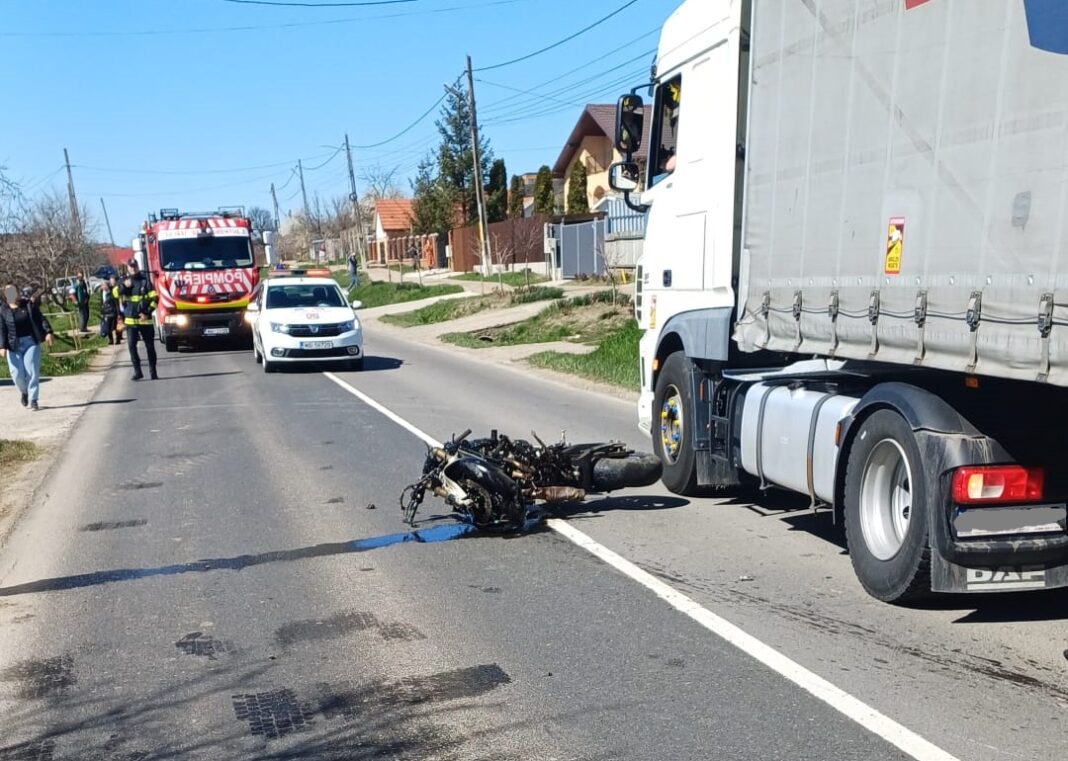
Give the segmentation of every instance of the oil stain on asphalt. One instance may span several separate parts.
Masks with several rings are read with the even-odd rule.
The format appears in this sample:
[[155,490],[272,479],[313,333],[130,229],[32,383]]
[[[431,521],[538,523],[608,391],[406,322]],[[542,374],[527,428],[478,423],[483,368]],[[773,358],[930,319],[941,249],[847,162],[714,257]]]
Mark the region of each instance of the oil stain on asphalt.
[[70,655],[64,654],[59,656],[36,660],[28,660],[17,663],[0,673],[0,680],[7,682],[14,682],[19,685],[17,695],[23,699],[37,699],[61,695],[67,692],[77,682],[73,659]]
[[408,641],[423,640],[427,637],[415,627],[397,622],[383,622],[374,613],[358,611],[350,611],[337,614],[329,618],[304,620],[287,623],[277,629],[275,635],[276,642],[284,648],[288,648],[298,643],[336,639],[354,632],[373,631],[385,641]]

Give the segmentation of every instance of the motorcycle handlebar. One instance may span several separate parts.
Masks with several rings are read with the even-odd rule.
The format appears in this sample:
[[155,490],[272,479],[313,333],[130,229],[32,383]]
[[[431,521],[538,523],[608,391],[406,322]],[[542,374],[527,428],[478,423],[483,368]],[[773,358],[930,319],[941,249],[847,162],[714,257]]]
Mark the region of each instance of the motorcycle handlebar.
[[468,429],[458,437],[454,439],[454,443],[459,444],[465,441],[470,434],[472,433],[472,429]]

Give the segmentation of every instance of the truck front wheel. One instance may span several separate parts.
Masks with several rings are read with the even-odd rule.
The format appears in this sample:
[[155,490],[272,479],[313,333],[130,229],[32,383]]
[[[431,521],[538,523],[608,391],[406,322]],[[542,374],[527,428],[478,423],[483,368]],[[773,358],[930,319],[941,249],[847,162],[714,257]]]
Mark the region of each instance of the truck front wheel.
[[660,371],[656,384],[651,431],[654,451],[663,463],[662,482],[675,494],[694,496],[699,493],[695,454],[690,426],[694,418],[694,407],[689,361],[683,352],[675,352],[669,356]]
[[856,575],[868,593],[885,602],[904,602],[930,595],[930,553],[928,531],[928,504],[927,485],[918,445],[912,429],[898,413],[888,410],[879,410],[863,421],[848,454],[844,499],[844,516],[848,549]]

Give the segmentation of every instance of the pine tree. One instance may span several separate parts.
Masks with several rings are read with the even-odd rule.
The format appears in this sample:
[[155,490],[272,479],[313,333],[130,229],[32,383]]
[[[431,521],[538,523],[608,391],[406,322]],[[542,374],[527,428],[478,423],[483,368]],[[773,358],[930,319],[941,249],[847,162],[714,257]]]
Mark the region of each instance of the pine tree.
[[513,219],[524,218],[524,213],[525,185],[522,178],[517,175],[512,177],[511,186],[509,193],[508,204],[508,216]]
[[[477,220],[477,201],[470,133],[471,119],[466,96],[462,93],[456,93],[450,90],[436,125],[442,140],[437,153],[438,171],[437,182],[450,191],[450,195],[462,203],[464,220],[469,223]],[[483,177],[487,177],[494,156],[488,141],[483,136],[480,140],[480,161]]]
[[555,193],[552,172],[548,165],[543,165],[538,172],[534,188],[534,210],[536,214],[551,215],[555,212]]
[[416,179],[412,182],[413,198],[413,232],[417,234],[432,234],[447,235],[452,226],[450,214],[451,204],[451,192],[443,184],[435,173],[436,161],[433,156],[428,154],[418,165]]
[[507,170],[503,159],[498,159],[493,162],[490,170],[488,183],[486,188],[487,198],[487,218],[489,223],[500,222],[507,218],[508,191],[507,186]]
[[569,180],[569,187],[567,199],[567,212],[572,214],[589,212],[588,193],[588,176],[586,168],[582,162],[576,162],[571,169]]

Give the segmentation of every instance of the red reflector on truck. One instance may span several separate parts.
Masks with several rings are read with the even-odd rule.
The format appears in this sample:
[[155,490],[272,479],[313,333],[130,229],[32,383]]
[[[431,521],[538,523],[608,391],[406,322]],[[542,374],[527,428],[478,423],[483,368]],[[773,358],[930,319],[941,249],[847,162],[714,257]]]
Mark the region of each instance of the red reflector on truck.
[[1043,499],[1044,485],[1044,470],[1040,468],[1027,468],[1017,465],[987,466],[963,467],[956,470],[953,477],[952,488],[953,501],[959,504],[997,504],[1031,502]]

